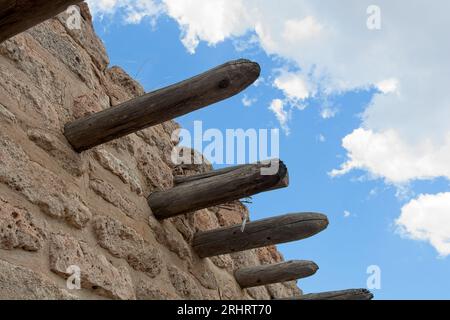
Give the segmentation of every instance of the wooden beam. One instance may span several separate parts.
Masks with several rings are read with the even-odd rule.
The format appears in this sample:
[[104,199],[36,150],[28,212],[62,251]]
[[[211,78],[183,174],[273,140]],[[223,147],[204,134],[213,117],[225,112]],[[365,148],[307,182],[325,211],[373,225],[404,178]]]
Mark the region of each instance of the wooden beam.
[[328,225],[328,220],[325,215],[316,213],[296,213],[252,222],[247,224],[243,232],[240,225],[233,226],[216,230],[196,233],[192,243],[193,248],[201,258],[203,258],[225,254],[289,242],[304,239],[312,236],[324,230]]
[[65,126],[65,136],[76,151],[80,152],[149,127],[165,122],[236,95],[252,84],[260,76],[260,68],[257,63],[242,59],[235,61],[231,61],[195,77],[162,89],[144,95],[126,102],[117,106],[75,121]]
[[374,296],[369,290],[365,289],[349,289],[351,290],[336,291],[320,293],[312,294],[308,294],[297,297],[285,299],[283,300],[372,300]]
[[[152,193],[148,198],[148,202],[156,218],[160,219],[164,219],[225,203],[237,200],[266,191],[287,187],[289,183],[288,170],[282,161],[275,160],[273,161],[265,162],[230,168],[195,177],[190,177],[186,183],[179,184],[170,190]],[[274,171],[266,175],[264,170],[268,170],[273,167]]]
[[67,9],[70,6],[82,2],[81,0],[23,0],[19,1],[13,0],[0,0],[0,43],[52,17],[57,15]]
[[217,176],[228,173],[243,167],[251,166],[251,164],[246,164],[242,165],[215,170],[208,172],[200,174],[189,176],[175,176],[174,179],[174,185],[178,185],[203,179]]
[[314,275],[319,268],[313,261],[289,261],[276,264],[251,267],[237,270],[234,273],[236,280],[242,288],[254,287],[283,282],[291,281],[308,277]]

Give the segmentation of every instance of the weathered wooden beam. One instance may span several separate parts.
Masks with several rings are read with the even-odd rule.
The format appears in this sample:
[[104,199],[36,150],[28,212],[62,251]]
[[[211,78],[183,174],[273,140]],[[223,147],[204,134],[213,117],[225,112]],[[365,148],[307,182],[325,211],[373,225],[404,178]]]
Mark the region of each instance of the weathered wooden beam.
[[21,0],[0,0],[0,43],[46,20],[61,13],[71,5],[83,2],[80,0]]
[[252,84],[260,76],[260,68],[257,63],[242,59],[235,61],[231,61],[195,77],[162,89],[144,95],[126,102],[117,106],[75,121],[65,126],[65,136],[76,151],[80,152],[135,132],[167,121],[231,97],[237,94]]
[[[176,186],[170,190],[152,193],[148,198],[148,202],[156,218],[160,219],[164,219],[206,208],[217,205],[237,200],[266,191],[287,187],[289,183],[288,170],[282,161],[277,160],[275,161],[265,162],[249,165],[239,166],[218,172],[213,172],[196,178],[191,176],[189,181]],[[274,168],[274,171],[269,174],[264,173],[270,168]]]
[[247,223],[243,232],[240,225],[233,226],[216,230],[196,233],[193,239],[192,245],[197,254],[202,258],[242,251],[304,239],[312,236],[324,230],[328,225],[328,220],[325,215],[316,213],[297,213]]
[[246,288],[291,281],[308,277],[314,275],[319,268],[313,261],[289,261],[276,264],[258,266],[240,269],[235,271],[234,275],[241,288]]
[[285,300],[372,300],[374,297],[370,291],[366,289],[349,289],[351,290],[336,291],[320,293],[312,294],[308,294],[297,297],[284,299]]
[[213,177],[228,173],[235,170],[243,167],[252,166],[251,164],[246,164],[242,165],[215,170],[208,172],[200,174],[198,174],[190,176],[175,176],[174,179],[174,185],[178,185],[207,178]]

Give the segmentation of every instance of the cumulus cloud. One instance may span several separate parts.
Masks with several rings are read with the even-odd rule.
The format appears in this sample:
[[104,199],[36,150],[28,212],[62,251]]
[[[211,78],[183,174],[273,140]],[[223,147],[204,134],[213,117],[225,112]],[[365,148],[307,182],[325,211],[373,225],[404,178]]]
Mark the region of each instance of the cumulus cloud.
[[274,113],[282,128],[286,135],[290,135],[290,130],[288,125],[288,121],[290,117],[290,116],[289,112],[285,110],[285,105],[282,99],[274,99],[269,107],[270,110]]
[[182,41],[190,53],[194,53],[196,48],[201,40],[206,41],[208,44],[213,45],[223,41],[230,36],[240,36],[244,34],[251,25],[250,22],[251,13],[241,0],[210,0],[206,1],[200,0],[165,0],[166,9],[168,14],[178,22],[183,32]]
[[[289,135],[290,131],[288,128],[288,124],[293,109],[298,109],[303,110],[306,106],[305,101],[309,98],[314,95],[314,90],[305,77],[300,73],[296,72],[296,73],[283,70],[277,70],[278,75],[273,82],[273,86],[282,92],[284,96],[282,103],[285,105],[288,110],[283,112],[287,115],[284,122],[279,122],[284,130],[285,134]],[[281,118],[276,113],[278,120]],[[282,100],[277,99],[277,103]],[[273,111],[272,106],[271,109]]]
[[398,86],[399,84],[397,79],[393,78],[389,79],[387,79],[379,82],[379,83],[376,84],[377,89],[383,93],[386,94],[393,93],[397,91],[398,90]]
[[334,117],[335,117],[338,112],[337,108],[328,107],[324,107],[321,111],[320,114],[323,119],[330,119]]
[[395,130],[389,130],[378,133],[371,130],[359,128],[343,139],[343,147],[349,151],[349,160],[342,165],[340,169],[333,170],[330,174],[334,176],[344,175],[354,169],[360,169],[367,170],[376,177],[385,178],[388,182],[396,184],[404,184],[412,180],[418,179],[425,180],[444,176],[450,180],[450,133],[446,138],[444,143],[437,145],[430,139],[425,139],[412,146],[401,139],[401,138]]
[[303,75],[298,73],[294,73],[283,71],[281,73],[274,81],[274,86],[278,89],[284,92],[285,96],[292,101],[299,101],[304,100],[308,98],[312,95],[312,91],[309,87],[307,82]]
[[401,216],[396,222],[399,232],[406,237],[416,240],[429,242],[438,252],[443,257],[450,255],[450,193],[439,193],[441,194],[431,195],[427,194],[421,195],[407,204],[402,209]]
[[283,33],[282,35],[285,40],[291,43],[296,43],[302,41],[310,40],[319,35],[322,30],[322,26],[316,21],[314,17],[308,16],[303,19],[299,20],[295,19],[289,20],[285,22]]
[[94,15],[110,14],[114,13],[117,9],[119,0],[87,0],[87,1],[89,5],[90,9]]
[[246,95],[244,95],[244,97],[242,99],[242,104],[246,107],[251,107],[255,102],[256,104],[257,100],[256,98],[251,98]]
[[155,22],[155,18],[159,16],[164,10],[164,6],[158,1],[148,0],[87,0],[94,17],[104,18],[106,16],[113,16],[118,12],[122,13],[124,22],[126,23],[135,24],[140,23],[145,18],[151,18],[153,23]]

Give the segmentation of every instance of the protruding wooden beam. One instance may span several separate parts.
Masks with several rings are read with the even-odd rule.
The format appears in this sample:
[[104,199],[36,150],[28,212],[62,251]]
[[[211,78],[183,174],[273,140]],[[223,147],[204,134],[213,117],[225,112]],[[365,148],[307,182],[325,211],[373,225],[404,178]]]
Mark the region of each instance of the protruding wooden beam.
[[18,1],[14,0],[0,0],[0,43],[46,20],[57,15],[67,9],[70,6],[82,2],[81,0],[22,0]]
[[370,291],[366,289],[349,289],[351,290],[336,291],[328,292],[313,294],[308,294],[297,297],[285,299],[283,300],[372,300],[374,297]]
[[319,268],[313,261],[289,261],[276,264],[252,267],[236,270],[234,274],[237,281],[242,288],[254,287],[283,282],[291,281],[308,277],[314,275]]
[[208,172],[200,174],[198,174],[190,176],[175,176],[174,179],[174,185],[179,185],[185,183],[201,180],[201,179],[213,177],[228,173],[235,170],[245,167],[252,166],[252,164],[246,164],[242,165],[215,170]]
[[276,160],[265,162],[249,165],[239,166],[188,178],[187,182],[180,184],[169,190],[153,193],[148,197],[148,202],[156,218],[160,219],[164,219],[206,208],[217,205],[237,200],[266,191],[287,187],[289,183],[288,172],[286,167],[282,161]]
[[317,213],[295,213],[249,223],[247,223],[243,232],[240,225],[198,233],[194,236],[192,244],[194,249],[201,258],[203,258],[225,254],[289,242],[304,239],[312,236],[324,230],[328,225],[328,220],[325,215]]
[[260,76],[260,68],[257,63],[242,59],[235,61],[231,61],[195,77],[173,85],[147,94],[131,100],[117,106],[75,121],[65,126],[65,136],[76,151],[80,152],[135,132],[167,121],[231,97],[239,93],[252,84]]

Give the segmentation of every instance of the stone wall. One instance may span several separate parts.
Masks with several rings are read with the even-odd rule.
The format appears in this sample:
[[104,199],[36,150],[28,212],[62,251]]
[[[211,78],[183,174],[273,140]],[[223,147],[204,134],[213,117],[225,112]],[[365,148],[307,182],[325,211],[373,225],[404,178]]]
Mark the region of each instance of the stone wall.
[[[210,165],[173,167],[169,155],[177,141],[171,141],[172,132],[179,127],[175,122],[168,122],[123,138],[80,154],[75,153],[63,136],[64,125],[73,120],[105,109],[142,94],[145,90],[119,67],[111,67],[104,46],[94,33],[89,9],[82,4],[82,31],[66,29],[64,13],[0,45],[0,299],[266,299],[299,295],[300,291],[294,282],[241,290],[233,278],[233,270],[240,267],[279,262],[283,259],[279,252],[273,247],[199,260],[189,244],[195,232],[241,223],[249,213],[243,204],[236,202],[199,211],[192,215],[177,217],[161,223],[154,218],[145,197],[153,191],[172,187],[173,174],[191,174],[211,170]],[[81,273],[81,290],[68,290],[66,280],[73,272],[70,266],[79,266]]]

